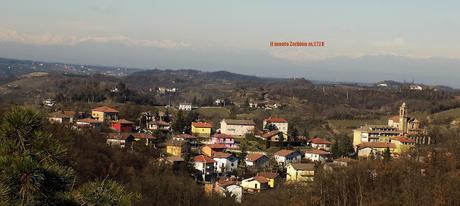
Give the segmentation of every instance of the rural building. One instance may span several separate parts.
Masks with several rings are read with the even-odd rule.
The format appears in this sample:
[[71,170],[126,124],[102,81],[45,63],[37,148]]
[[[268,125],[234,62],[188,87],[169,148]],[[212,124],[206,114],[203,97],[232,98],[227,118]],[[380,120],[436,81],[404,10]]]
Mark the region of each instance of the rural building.
[[101,106],[103,107],[99,107],[92,109],[92,113],[91,114],[92,118],[101,121],[106,121],[104,122],[114,121],[118,120],[119,115],[119,111],[110,107],[106,106]]
[[190,154],[191,148],[190,143],[189,143],[185,141],[171,140],[166,143],[166,150],[167,154],[174,156],[185,156],[189,154]]
[[301,155],[300,152],[293,150],[287,150],[283,149],[285,150],[281,150],[275,153],[274,154],[275,161],[280,165],[284,167],[285,167],[291,163],[300,162],[302,157],[302,153]]
[[315,164],[311,163],[293,163],[288,165],[287,170],[286,182],[299,182],[304,183],[311,182],[314,180],[315,170]]
[[261,169],[267,167],[269,163],[269,159],[266,155],[259,153],[250,153],[246,156],[245,161],[246,165],[248,168],[255,169]]
[[253,120],[245,120],[227,119],[223,119],[220,124],[220,127],[221,133],[226,134],[233,136],[243,136],[247,134],[253,134],[255,130],[255,124]]
[[216,161],[215,161],[211,158],[204,155],[197,155],[199,156],[195,156],[193,160],[194,164],[194,168],[200,172],[200,177],[202,181],[207,182],[211,182],[214,180],[215,174],[215,165]]
[[384,153],[386,149],[389,149],[391,154],[393,154],[395,147],[396,147],[394,143],[384,142],[362,142],[361,144],[357,145],[358,157],[362,157],[367,158],[371,155],[371,153],[375,156],[383,156]]
[[261,176],[266,178],[269,180],[269,184],[268,182],[270,188],[275,188],[276,185],[280,183],[281,179],[278,173],[272,172],[260,172],[256,174],[258,175],[256,176]]
[[201,153],[207,156],[212,157],[214,153],[219,152],[226,152],[224,151],[228,148],[223,144],[210,144],[203,146],[201,149]]
[[258,192],[269,189],[270,188],[269,184],[269,180],[267,178],[260,176],[256,176],[254,177],[242,180],[241,185],[241,187],[245,190],[249,192]]
[[321,149],[323,150],[330,151],[332,143],[333,142],[327,141],[329,140],[322,139],[318,137],[314,138],[313,138],[308,141],[309,146],[310,146],[316,149]]
[[111,129],[112,129],[117,132],[132,132],[134,128],[134,122],[129,121],[124,119],[118,119],[120,120],[112,121],[111,120],[110,125]]
[[237,148],[237,145],[236,145],[233,137],[229,135],[225,134],[216,134],[211,137],[211,144],[223,144],[228,148]]
[[179,110],[187,111],[191,111],[192,109],[192,104],[188,103],[180,103],[179,106]]
[[232,172],[236,170],[238,166],[238,158],[231,154],[223,152],[215,152],[212,157],[216,162],[216,169],[217,173],[221,174],[224,173]]
[[192,134],[198,137],[200,137],[209,138],[211,135],[212,127],[213,127],[211,123],[203,122],[192,122],[192,125],[191,130]]
[[287,120],[283,118],[276,118],[270,117],[268,118],[263,120],[263,126],[264,130],[268,130],[268,125],[273,125],[276,129],[273,130],[279,130],[277,131],[282,132],[286,139],[288,135],[288,120]]
[[317,149],[313,149],[311,150],[307,150],[304,152],[305,156],[305,160],[306,159],[316,162],[324,162],[328,161],[331,157],[332,153],[322,150]]

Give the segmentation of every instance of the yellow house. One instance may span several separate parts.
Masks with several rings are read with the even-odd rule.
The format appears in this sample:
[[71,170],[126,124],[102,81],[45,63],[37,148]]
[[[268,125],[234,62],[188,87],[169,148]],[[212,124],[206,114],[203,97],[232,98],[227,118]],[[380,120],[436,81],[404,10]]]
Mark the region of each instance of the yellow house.
[[198,137],[210,137],[211,135],[212,124],[205,122],[192,122],[192,126],[191,130],[192,134]]
[[105,106],[101,106],[103,107],[99,107],[92,109],[92,113],[91,114],[93,119],[95,119],[101,121],[106,121],[106,122],[110,121],[114,121],[118,120],[118,117],[119,111],[115,109]]
[[304,183],[311,182],[314,180],[315,168],[315,164],[311,163],[290,163],[287,168],[287,172],[286,181],[291,182],[297,182]]
[[184,156],[190,153],[190,145],[189,143],[184,141],[171,140],[166,143],[166,153],[173,156]]
[[415,147],[416,141],[407,137],[399,136],[395,136],[397,137],[392,137],[390,140],[390,142],[394,144],[396,148],[394,149],[394,153],[397,154],[401,154],[409,151],[413,148]]
[[261,172],[257,173],[257,176],[261,176],[264,177],[269,180],[268,184],[270,188],[274,188],[276,186],[276,182],[279,181],[278,177],[279,177],[278,173],[270,172]]

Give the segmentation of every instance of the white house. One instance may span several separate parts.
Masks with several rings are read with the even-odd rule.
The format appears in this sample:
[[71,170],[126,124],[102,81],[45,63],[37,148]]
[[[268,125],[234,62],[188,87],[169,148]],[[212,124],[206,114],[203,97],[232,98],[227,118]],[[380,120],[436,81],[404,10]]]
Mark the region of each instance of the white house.
[[255,129],[255,125],[254,121],[250,120],[245,120],[227,119],[223,119],[220,124],[221,133],[230,135],[235,136],[243,136],[247,134],[253,134]]
[[239,182],[235,179],[237,178],[232,178],[224,177],[215,182],[215,192],[225,197],[227,193],[228,194],[229,194],[236,199],[234,200],[238,203],[241,203],[242,199],[243,192],[243,188],[237,184],[239,184]]
[[223,152],[215,152],[213,155],[213,160],[216,161],[215,167],[217,172],[217,173],[222,174],[220,173],[232,172],[236,170],[238,166],[238,158],[231,154]]
[[302,155],[298,152],[293,150],[281,150],[275,153],[274,154],[274,158],[276,162],[280,165],[284,167],[291,163],[301,162]]
[[193,161],[194,163],[194,168],[200,172],[202,176],[203,181],[207,182],[211,182],[213,179],[215,172],[215,165],[216,161],[204,155],[197,155],[199,156],[195,156]]
[[308,159],[312,161],[321,162],[326,162],[330,157],[332,153],[322,150],[314,149],[312,150],[306,150],[304,154],[305,154],[305,159]]
[[179,106],[179,110],[187,111],[191,111],[192,109],[192,104],[188,103],[180,103]]
[[328,151],[330,151],[332,143],[333,142],[331,142],[327,140],[316,137],[317,138],[310,139],[308,142],[310,146],[316,149],[320,149]]
[[283,133],[286,138],[287,138],[288,134],[288,122],[286,119],[282,118],[276,118],[270,117],[268,118],[263,120],[263,126],[264,130],[266,129],[267,125],[271,124],[275,126],[277,128],[274,130],[278,130],[278,131]]

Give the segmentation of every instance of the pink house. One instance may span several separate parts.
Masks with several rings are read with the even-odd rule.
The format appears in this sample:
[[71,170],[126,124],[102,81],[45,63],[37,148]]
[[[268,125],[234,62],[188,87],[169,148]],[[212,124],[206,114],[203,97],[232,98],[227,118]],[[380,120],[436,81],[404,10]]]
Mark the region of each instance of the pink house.
[[237,146],[234,141],[234,139],[231,135],[223,134],[216,134],[211,137],[211,144],[223,144],[228,148],[237,148]]

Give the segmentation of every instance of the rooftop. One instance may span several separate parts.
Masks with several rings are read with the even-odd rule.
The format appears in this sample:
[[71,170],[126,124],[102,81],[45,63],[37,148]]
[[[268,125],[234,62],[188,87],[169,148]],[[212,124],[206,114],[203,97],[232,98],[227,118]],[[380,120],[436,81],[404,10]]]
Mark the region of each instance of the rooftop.
[[265,121],[273,123],[288,123],[288,120],[283,118],[278,118],[270,117],[266,119],[265,120]]
[[359,144],[358,143],[358,148],[395,148],[395,145],[393,143],[383,142],[363,142]]
[[274,155],[281,156],[285,157],[294,153],[296,151],[292,150],[286,150],[284,149],[279,151],[275,153],[274,154]]
[[110,107],[106,106],[100,106],[102,107],[98,107],[91,110],[94,111],[103,112],[110,113],[118,113],[119,111]]
[[246,120],[230,119],[223,119],[222,121],[226,122],[229,125],[255,125],[254,121],[252,120]]
[[296,170],[313,171],[315,168],[315,164],[311,163],[292,163],[291,166]]
[[329,141],[324,139],[322,139],[318,137],[315,138],[311,139],[310,138],[309,142],[315,144],[333,144]]
[[247,161],[255,161],[265,156],[264,154],[258,153],[251,153],[247,155],[246,158]]
[[209,157],[203,155],[199,155],[194,157],[194,162],[210,163],[214,163],[217,161],[215,161]]
[[322,150],[314,149],[310,150],[306,150],[305,153],[313,154],[324,155],[331,155],[332,153]]
[[192,126],[194,127],[201,128],[211,128],[213,127],[211,123],[203,122],[192,122]]

